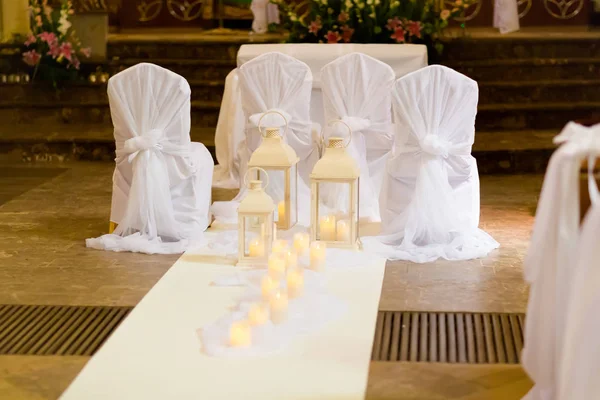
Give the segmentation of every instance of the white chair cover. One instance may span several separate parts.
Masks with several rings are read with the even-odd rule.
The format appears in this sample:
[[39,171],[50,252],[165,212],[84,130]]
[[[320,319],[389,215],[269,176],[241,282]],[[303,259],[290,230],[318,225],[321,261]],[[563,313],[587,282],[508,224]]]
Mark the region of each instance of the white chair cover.
[[196,238],[208,227],[212,176],[214,164],[209,152],[201,143],[190,143],[190,86],[184,78],[170,71],[152,64],[142,63],[128,69],[111,78],[107,86],[116,143],[116,166],[113,178],[113,194],[110,220],[119,224],[114,233],[86,241],[88,247],[117,251],[132,251],[150,253],[178,253],[184,251],[189,239]]
[[[294,149],[300,160],[298,164],[298,185],[299,223],[305,225],[309,224],[310,204],[310,192],[307,184],[312,168],[318,159],[318,150],[310,116],[310,99],[312,87],[312,75],[308,66],[304,63],[282,53],[273,52],[264,54],[246,63],[238,69],[239,83],[243,110],[246,120],[245,139],[237,149],[237,158],[239,162],[240,177],[244,177],[247,170],[247,165],[253,151],[257,149],[261,142],[261,135],[258,129],[258,123],[262,115],[268,111],[276,111],[284,115],[289,126],[283,139]],[[237,222],[237,207],[247,188],[242,186],[238,195],[232,202],[215,202],[212,209],[216,219],[221,222]],[[266,190],[274,198],[282,198],[283,188],[283,177],[270,177],[270,183]],[[285,123],[279,114],[267,114],[262,122],[262,127],[281,126],[283,133]]]
[[[526,397],[531,400],[557,398],[556,387],[564,339],[567,303],[570,294],[579,297],[581,293],[570,290],[572,274],[579,272],[572,267],[576,263],[580,216],[579,203],[579,173],[582,161],[587,157],[590,151],[589,128],[570,122],[557,138],[556,142],[564,144],[552,155],[546,174],[538,206],[529,250],[524,261],[524,279],[531,284],[526,318],[525,343],[522,355],[522,365],[535,384]],[[587,397],[568,396],[571,399]]]
[[426,262],[441,258],[452,260],[472,259],[485,256],[499,244],[486,233],[479,229],[479,180],[476,162],[470,153],[474,138],[474,125],[477,108],[478,92],[477,82],[447,67],[432,65],[397,80],[392,93],[396,135],[394,152],[387,162],[387,171],[380,200],[382,225],[382,236],[377,239],[388,246],[372,249],[391,259],[405,259],[417,262]]
[[494,0],[494,17],[493,26],[499,29],[500,33],[504,34],[520,30],[520,20],[517,0]]
[[[360,182],[360,216],[372,221],[380,221],[379,196],[385,170],[385,164],[391,151],[393,142],[391,115],[391,89],[395,80],[394,72],[390,66],[376,59],[361,53],[352,53],[334,60],[322,68],[321,73],[325,119],[328,121],[340,119],[350,127],[353,133],[348,150],[359,163],[361,171]],[[329,200],[326,193],[322,193],[322,201],[333,208],[340,208],[348,204],[348,199],[339,198],[343,193],[329,193]],[[337,135],[347,137],[347,133],[342,126],[336,124],[335,128],[343,128]],[[327,200],[334,201],[331,205]]]

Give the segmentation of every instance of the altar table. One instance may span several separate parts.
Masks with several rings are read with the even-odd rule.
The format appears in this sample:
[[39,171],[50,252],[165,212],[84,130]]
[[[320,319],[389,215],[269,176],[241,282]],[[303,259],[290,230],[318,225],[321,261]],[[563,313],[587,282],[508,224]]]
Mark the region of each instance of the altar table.
[[206,257],[188,252],[177,262],[142,300],[90,361],[62,396],[62,400],[142,400],[255,399],[267,400],[322,399],[363,399],[365,395],[376,320],[385,264],[385,260],[376,258],[361,267],[330,269],[324,271],[328,292],[346,303],[348,310],[340,319],[333,321],[317,332],[297,337],[280,353],[249,358],[222,358],[210,357],[203,353],[196,331],[224,315],[244,289],[240,287],[221,287],[210,285],[214,279],[231,273],[237,269],[225,258],[208,262]]
[[[425,45],[400,44],[256,44],[241,46],[237,56],[237,63],[238,67],[250,60],[264,53],[277,51],[290,55],[306,63],[311,69],[313,76],[313,89],[311,101],[311,116],[313,121],[322,125],[324,121],[320,71],[323,66],[341,56],[355,52],[363,53],[380,60],[391,66],[397,78],[427,66],[427,49]],[[238,147],[244,138],[245,119],[243,114],[238,86],[238,78],[236,68],[226,78],[224,93],[215,136],[216,156],[219,165],[215,168],[213,186],[228,188],[239,188],[238,166],[235,157]]]

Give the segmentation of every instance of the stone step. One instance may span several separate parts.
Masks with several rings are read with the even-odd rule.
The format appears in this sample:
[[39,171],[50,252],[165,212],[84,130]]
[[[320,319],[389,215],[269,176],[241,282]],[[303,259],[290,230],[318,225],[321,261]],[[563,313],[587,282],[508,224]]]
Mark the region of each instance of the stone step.
[[444,62],[444,64],[478,81],[518,81],[523,82],[545,80],[598,79],[600,75],[600,58],[540,58],[506,59],[495,58],[480,60],[457,60]]
[[516,59],[529,59],[533,58],[554,59],[581,58],[600,58],[600,32],[589,32],[588,34],[575,37],[568,35],[540,35],[533,37],[522,36],[504,37],[497,35],[486,37],[468,37],[451,40],[444,44],[444,60],[463,60]]
[[[24,102],[17,102],[0,104],[0,119],[6,129],[12,125],[48,125],[52,126],[57,125],[79,124],[90,127],[97,126],[110,126],[111,122],[109,106],[107,100],[84,103],[74,102],[46,102],[42,103]],[[202,127],[216,127],[220,108],[220,102],[193,101],[191,105],[191,117],[193,126]]]
[[568,122],[574,120],[594,120],[600,118],[600,102],[579,102],[557,103],[538,102],[532,103],[479,104],[475,128],[479,131],[528,130],[559,130]]
[[[19,125],[5,132],[0,132],[0,154],[10,153],[27,161],[62,161],[71,160],[110,161],[114,160],[114,142],[112,128],[108,126],[95,126],[80,124],[64,125]],[[477,160],[480,174],[500,174],[543,173],[554,147],[552,140],[559,130],[503,131],[476,132],[473,154]],[[214,156],[214,129],[193,126],[191,132],[192,141],[204,143]]]
[[[84,82],[70,84],[65,90],[58,92],[47,85],[39,84],[9,84],[1,85],[2,95],[0,98],[0,107],[30,103],[37,104],[51,101],[58,106],[62,103],[82,105],[104,103],[108,104],[107,89],[107,85],[103,84],[92,84]],[[199,101],[213,103],[221,103],[222,95],[224,88],[224,80],[193,80],[189,82],[191,89],[191,97],[192,101]]]
[[479,104],[522,103],[533,103],[542,102],[547,103],[582,102],[600,102],[600,79],[594,79],[592,80],[560,80],[538,81],[505,81],[479,82]]
[[184,77],[189,81],[204,81],[208,80],[215,81],[224,81],[227,76],[236,66],[235,60],[220,60],[174,59],[158,58],[149,60],[136,58],[129,58],[127,59],[114,59],[109,64],[109,72],[113,75],[124,69],[142,62],[151,62],[170,70]]

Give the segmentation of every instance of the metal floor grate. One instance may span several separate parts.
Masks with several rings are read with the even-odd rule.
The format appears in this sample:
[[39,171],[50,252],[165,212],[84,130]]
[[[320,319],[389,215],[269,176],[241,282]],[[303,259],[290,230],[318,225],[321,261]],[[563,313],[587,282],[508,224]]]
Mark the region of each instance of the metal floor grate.
[[398,361],[488,364],[516,364],[520,362],[520,354],[523,346],[524,314],[466,313],[420,312],[397,312],[379,311],[377,321],[372,356],[372,361]]
[[49,355],[90,356],[97,350],[131,311],[131,307],[60,306],[13,305],[0,305],[0,355]]

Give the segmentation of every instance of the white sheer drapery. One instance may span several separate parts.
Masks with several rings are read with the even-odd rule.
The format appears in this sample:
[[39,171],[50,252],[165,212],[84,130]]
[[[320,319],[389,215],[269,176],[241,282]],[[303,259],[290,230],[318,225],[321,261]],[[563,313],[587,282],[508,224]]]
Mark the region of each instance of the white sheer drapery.
[[[360,216],[372,221],[380,221],[379,202],[379,195],[385,170],[385,164],[391,151],[393,142],[391,115],[391,89],[395,79],[394,72],[390,66],[372,57],[359,53],[351,53],[335,60],[322,68],[321,73],[325,121],[341,120],[349,126],[352,131],[352,139],[349,144],[348,151],[358,162],[361,170],[360,183]],[[348,137],[348,133],[343,125],[333,125],[335,136]],[[348,199],[335,198],[335,203],[339,205],[348,205]],[[341,197],[344,193],[331,193],[329,197]],[[324,139],[332,135],[328,127]]]
[[270,24],[279,24],[280,22],[278,6],[274,4],[271,4],[269,0],[252,0],[250,8],[253,14],[254,18],[252,25],[253,31],[260,34],[267,32]]
[[[288,124],[288,130],[284,128],[285,122],[281,116],[275,113],[266,115],[262,122],[262,127],[280,126],[286,142],[294,149],[300,160],[297,167],[299,177],[298,186],[299,224],[309,224],[310,202],[310,195],[307,183],[312,168],[318,159],[318,150],[313,131],[313,125],[310,119],[310,102],[312,86],[312,75],[309,67],[304,63],[294,58],[278,52],[264,54],[246,63],[238,69],[239,87],[241,94],[242,107],[246,121],[245,138],[238,148],[236,157],[239,161],[239,169],[241,178],[246,174],[248,162],[253,151],[257,149],[261,142],[261,135],[258,129],[258,121],[263,114],[269,111],[275,111],[284,115]],[[212,209],[216,219],[221,222],[233,223],[237,221],[237,207],[246,190],[242,187],[237,197],[232,202],[216,202]],[[283,176],[271,176],[269,185],[265,190],[276,199],[283,191]]]
[[[556,386],[559,375],[559,366],[565,342],[565,328],[567,321],[567,307],[569,298],[578,299],[582,293],[572,290],[571,284],[573,275],[580,273],[573,267],[580,253],[577,249],[580,231],[579,184],[579,174],[582,161],[589,156],[591,151],[600,154],[592,136],[592,130],[575,123],[569,123],[555,140],[559,143],[565,143],[552,155],[546,174],[538,206],[529,250],[524,261],[524,279],[531,285],[526,318],[525,343],[522,355],[522,365],[535,384],[526,397],[532,400],[557,398]],[[566,398],[580,398],[584,399],[589,397],[576,397],[569,394]]]
[[375,251],[391,259],[404,259],[416,262],[428,262],[440,258],[458,260],[483,257],[499,245],[491,236],[479,229],[479,180],[476,162],[470,153],[474,138],[474,125],[477,108],[478,94],[477,82],[447,67],[433,65],[407,75],[396,81],[392,95],[395,124],[395,148],[388,161],[380,201],[382,225],[381,236],[373,240],[364,240],[365,248]]
[[493,26],[499,29],[500,33],[505,34],[520,30],[520,20],[517,0],[494,0],[494,15]]
[[209,152],[202,143],[190,143],[190,86],[184,78],[170,71],[152,64],[142,63],[128,69],[111,78],[108,85],[108,93],[116,143],[116,166],[113,177],[113,188],[111,221],[119,224],[114,233],[85,241],[88,247],[117,251],[131,251],[149,253],[179,253],[185,251],[189,239],[197,239],[208,226],[212,176],[214,164]]

